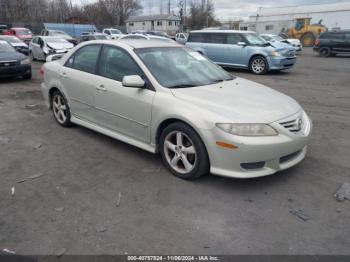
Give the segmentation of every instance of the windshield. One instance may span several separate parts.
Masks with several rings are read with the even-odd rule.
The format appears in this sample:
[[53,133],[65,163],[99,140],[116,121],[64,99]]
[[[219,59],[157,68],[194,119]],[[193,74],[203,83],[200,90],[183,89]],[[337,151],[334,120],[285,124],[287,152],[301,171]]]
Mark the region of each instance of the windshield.
[[190,49],[175,47],[167,47],[165,48],[146,48],[138,49],[137,53],[156,79],[163,87],[170,88],[184,88],[191,87],[214,84],[220,82],[234,79],[231,75],[198,53]]
[[32,32],[30,30],[24,29],[20,29],[22,30],[16,30],[16,34],[19,35],[32,35]]
[[6,42],[0,42],[0,52],[16,52],[15,49]]
[[112,29],[114,30],[110,30],[111,34],[121,34],[121,31],[120,31],[116,29]]
[[285,40],[281,37],[276,35],[272,37],[274,38],[273,39],[277,41],[281,41]]
[[251,33],[244,34],[245,37],[248,42],[252,45],[266,45],[267,42],[261,37],[257,34],[252,33]]

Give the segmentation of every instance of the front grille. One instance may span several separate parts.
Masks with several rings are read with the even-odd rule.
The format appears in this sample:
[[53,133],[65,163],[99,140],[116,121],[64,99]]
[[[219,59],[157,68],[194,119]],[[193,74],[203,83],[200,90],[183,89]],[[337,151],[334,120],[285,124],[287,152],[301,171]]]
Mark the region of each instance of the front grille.
[[283,122],[278,123],[288,130],[293,133],[297,133],[301,131],[303,129],[304,121],[303,123],[303,118],[301,116],[289,121]]
[[284,52],[283,51],[283,56],[289,58],[295,57],[295,51],[293,50],[288,50]]
[[298,151],[293,153],[282,157],[280,159],[280,163],[284,163],[289,161],[297,157],[301,152],[300,150]]
[[0,68],[4,68],[16,66],[17,65],[17,61],[13,60],[14,61],[0,61]]

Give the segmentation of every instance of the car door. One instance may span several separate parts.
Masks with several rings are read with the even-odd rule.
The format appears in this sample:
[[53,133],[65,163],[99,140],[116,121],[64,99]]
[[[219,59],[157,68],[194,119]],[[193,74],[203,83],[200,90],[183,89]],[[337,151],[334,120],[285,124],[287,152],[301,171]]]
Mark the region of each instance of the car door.
[[234,66],[245,67],[247,66],[247,45],[243,45],[243,43],[246,43],[245,39],[238,33],[231,33],[227,34],[225,49],[224,63],[234,65]]
[[206,48],[205,48],[207,56],[216,63],[220,64],[224,64],[226,59],[225,49],[226,35],[225,33],[206,33],[205,36]]
[[44,53],[43,49],[45,45],[44,39],[40,37],[38,39],[38,45],[35,46],[35,56],[37,59],[44,60],[46,59],[45,53]]
[[156,92],[147,88],[132,88],[123,86],[122,81],[123,77],[129,75],[139,75],[144,78],[144,74],[137,64],[127,51],[117,47],[105,45],[101,53],[98,68],[98,77],[96,83],[95,99],[96,117],[99,124],[109,129],[128,136],[143,142],[150,143],[150,133],[152,104]]
[[72,114],[80,119],[94,123],[96,122],[94,106],[94,99],[96,84],[96,67],[101,45],[94,44],[92,45],[87,45],[82,47],[73,54],[68,60],[60,72],[59,72],[61,81],[68,95],[70,109]]
[[38,54],[38,49],[40,49],[39,42],[39,37],[35,37],[30,44],[30,49],[32,53],[34,59],[35,58],[37,59],[38,57],[37,52]]
[[331,49],[338,52],[345,52],[346,47],[345,40],[345,33],[341,32],[336,32],[331,35],[330,45],[331,43]]

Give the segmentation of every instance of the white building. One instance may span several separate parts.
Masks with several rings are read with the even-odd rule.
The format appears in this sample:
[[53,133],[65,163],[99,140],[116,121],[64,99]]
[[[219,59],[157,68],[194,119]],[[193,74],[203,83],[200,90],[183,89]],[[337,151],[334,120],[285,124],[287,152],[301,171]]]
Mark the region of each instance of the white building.
[[316,24],[320,22],[329,29],[350,29],[350,2],[337,2],[339,3],[293,6],[289,6],[269,8],[259,8],[256,15],[250,16],[249,21],[247,24],[249,30],[255,31],[259,33],[270,33],[279,34],[284,29],[294,27],[296,18],[304,18],[306,17],[311,18],[311,24]]
[[130,32],[137,30],[156,31],[162,31],[167,33],[170,35],[175,35],[179,30],[180,23],[181,19],[178,17],[172,14],[170,14],[165,15],[143,16],[133,17],[131,18],[126,21],[127,31]]

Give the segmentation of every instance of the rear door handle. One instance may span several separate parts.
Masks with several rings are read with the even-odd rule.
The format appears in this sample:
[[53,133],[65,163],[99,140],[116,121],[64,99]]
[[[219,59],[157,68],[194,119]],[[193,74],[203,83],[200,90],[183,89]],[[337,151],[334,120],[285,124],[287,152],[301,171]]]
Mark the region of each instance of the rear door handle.
[[96,90],[104,92],[107,92],[107,90],[104,85],[98,85],[100,86],[96,87]]

